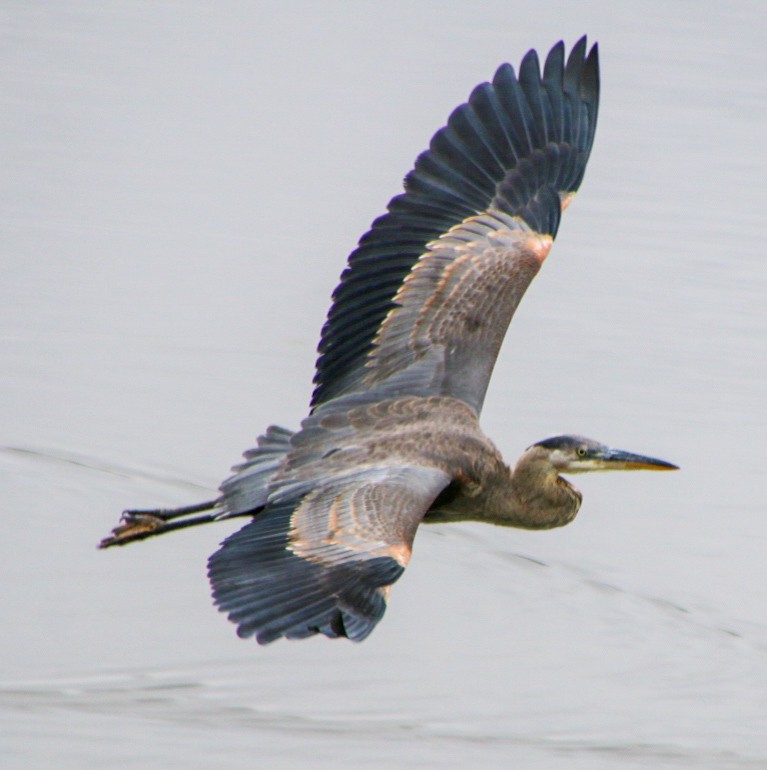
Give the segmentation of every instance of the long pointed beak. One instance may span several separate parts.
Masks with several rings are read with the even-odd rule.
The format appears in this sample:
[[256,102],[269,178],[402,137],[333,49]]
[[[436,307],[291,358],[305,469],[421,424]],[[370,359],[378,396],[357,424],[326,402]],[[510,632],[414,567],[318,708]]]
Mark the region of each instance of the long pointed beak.
[[595,462],[595,469],[604,470],[654,470],[659,471],[678,470],[678,466],[660,459],[615,449],[607,449],[594,458]]

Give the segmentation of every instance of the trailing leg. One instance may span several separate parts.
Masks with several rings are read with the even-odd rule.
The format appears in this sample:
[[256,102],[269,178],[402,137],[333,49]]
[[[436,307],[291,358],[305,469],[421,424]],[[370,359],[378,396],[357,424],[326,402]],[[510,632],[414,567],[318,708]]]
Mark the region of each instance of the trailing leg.
[[[123,512],[120,523],[110,534],[99,543],[99,548],[105,548],[116,545],[124,545],[130,542],[141,540],[171,531],[208,523],[233,516],[220,507],[222,501],[219,499],[173,509],[127,510]],[[251,512],[242,512],[237,515],[246,515],[259,512],[255,510]]]

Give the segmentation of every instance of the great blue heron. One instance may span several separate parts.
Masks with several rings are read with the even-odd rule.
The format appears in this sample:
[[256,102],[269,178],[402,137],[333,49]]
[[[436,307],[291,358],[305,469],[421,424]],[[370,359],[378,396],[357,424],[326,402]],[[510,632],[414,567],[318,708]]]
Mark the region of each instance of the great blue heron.
[[390,200],[388,212],[374,222],[348,260],[322,332],[310,413],[296,433],[272,425],[222,484],[216,500],[172,510],[128,511],[101,547],[116,545],[207,522],[247,515],[252,520],[226,540],[208,562],[214,602],[238,625],[238,635],[266,643],[281,637],[302,638],[321,633],[329,637],[366,638],[383,615],[391,588],[408,563],[417,526],[423,522],[479,521],[532,529],[556,528],[574,520],[582,495],[559,474],[612,469],[675,469],[662,460],[615,450],[580,436],[557,436],[529,446],[512,471],[480,428],[478,418],[502,339],[519,301],[550,251],[562,213],[581,183],[594,138],[599,98],[598,46],[588,51],[584,36],[566,58],[562,41],[549,51],[542,74],[533,49],[522,59],[518,76],[508,63],[499,67],[492,82],[479,85],[436,134],[405,180],[405,192]]

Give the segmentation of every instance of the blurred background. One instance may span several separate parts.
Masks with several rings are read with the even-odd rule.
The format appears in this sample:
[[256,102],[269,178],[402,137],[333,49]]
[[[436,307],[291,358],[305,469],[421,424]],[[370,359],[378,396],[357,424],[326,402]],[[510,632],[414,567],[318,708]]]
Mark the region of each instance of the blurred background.
[[[767,523],[764,506],[767,352],[767,276],[762,239],[767,169],[767,12],[762,2],[398,2],[105,2],[5,2],[0,10],[0,571],[0,753],[7,768],[343,767],[754,768],[767,765]],[[534,533],[467,524],[419,531],[413,561],[394,590],[385,620],[363,645],[317,639],[262,648],[243,640],[210,603],[204,562],[237,521],[102,553],[95,548],[125,507],[178,505],[206,499],[268,423],[295,428],[306,413],[319,330],[345,259],[452,109],[501,64],[564,39],[569,49],[584,32],[601,44],[602,102],[595,147],[581,192],[563,220],[556,246],[517,314],[496,368],[481,422],[511,463],[533,441],[568,431],[678,463],[681,473],[578,477],[585,501],[575,523],[558,531]]]

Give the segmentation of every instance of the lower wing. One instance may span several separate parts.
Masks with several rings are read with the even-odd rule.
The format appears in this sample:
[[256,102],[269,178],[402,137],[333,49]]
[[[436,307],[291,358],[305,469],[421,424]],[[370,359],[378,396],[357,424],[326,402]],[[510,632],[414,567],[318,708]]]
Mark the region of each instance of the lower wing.
[[239,531],[229,537],[209,560],[209,575],[216,604],[237,626],[240,637],[255,636],[262,645],[280,638],[302,638],[321,633],[329,637],[346,637],[359,642],[367,637],[384,614],[391,585],[399,578],[409,561],[416,529],[434,500],[449,483],[451,478],[440,470],[424,467],[396,466],[362,466],[323,482],[302,496],[280,496],[278,487],[266,509]]

